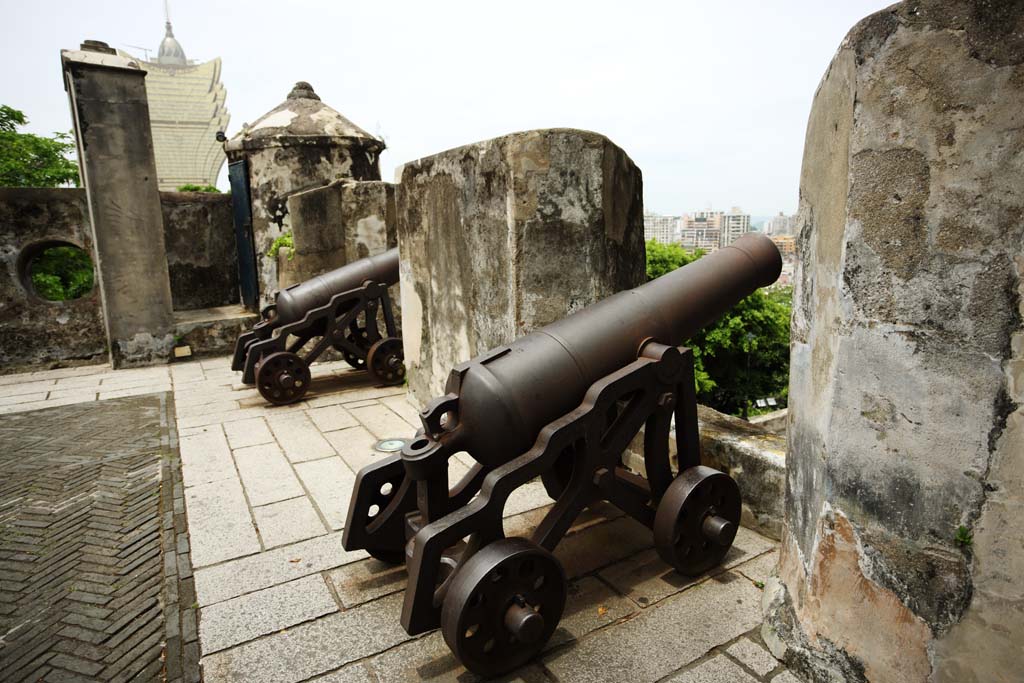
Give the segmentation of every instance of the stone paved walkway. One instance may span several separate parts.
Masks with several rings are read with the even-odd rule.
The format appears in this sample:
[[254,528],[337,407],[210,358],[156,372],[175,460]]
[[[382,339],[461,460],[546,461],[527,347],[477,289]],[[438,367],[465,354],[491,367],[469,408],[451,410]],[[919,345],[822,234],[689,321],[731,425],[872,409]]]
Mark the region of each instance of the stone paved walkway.
[[[401,388],[377,388],[341,363],[315,365],[313,389],[304,402],[288,407],[270,407],[230,369],[227,357],[119,372],[95,366],[0,378],[0,412],[17,412],[61,404],[156,392],[173,392],[183,472],[183,496],[187,513],[204,681],[360,681],[473,680],[449,654],[438,632],[410,639],[398,624],[405,570],[384,566],[361,552],[348,553],[341,548],[341,535],[356,470],[384,455],[372,449],[378,438],[411,436],[419,420]],[[724,565],[711,575],[689,581],[669,570],[651,547],[651,532],[607,506],[586,512],[556,551],[573,580],[566,615],[542,659],[508,678],[536,681],[767,681],[785,683],[796,680],[766,651],[759,640],[761,586],[776,562],[776,543],[743,528]],[[506,510],[506,535],[527,535],[551,503],[538,481],[516,492]],[[463,460],[452,475],[456,478],[471,464]]]

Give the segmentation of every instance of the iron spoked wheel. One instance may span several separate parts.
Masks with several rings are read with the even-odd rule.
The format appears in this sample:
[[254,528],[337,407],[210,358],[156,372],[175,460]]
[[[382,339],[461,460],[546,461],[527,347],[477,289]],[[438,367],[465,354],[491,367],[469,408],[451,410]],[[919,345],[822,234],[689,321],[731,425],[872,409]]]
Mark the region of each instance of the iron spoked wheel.
[[371,376],[380,383],[386,385],[395,385],[400,384],[405,380],[406,369],[404,363],[404,353],[401,339],[396,337],[387,337],[378,341],[371,346],[367,355],[366,364]]
[[567,592],[567,584],[563,567],[552,554],[524,538],[507,538],[488,544],[470,557],[454,576],[444,599],[441,616],[442,635],[452,652],[468,670],[485,677],[497,676],[511,671],[533,659],[541,650],[556,628],[564,610]]
[[358,327],[354,330],[349,330],[345,335],[345,339],[363,351],[363,355],[358,355],[354,353],[341,344],[333,344],[334,348],[341,353],[345,361],[352,367],[357,370],[362,370],[366,369],[366,355],[371,345],[369,341],[369,334],[367,328],[363,327]]
[[705,466],[695,466],[682,471],[668,488],[658,506],[653,527],[655,544],[660,556],[683,575],[698,575],[719,564],[731,546],[740,521],[741,511],[741,494],[735,481],[726,474]]
[[256,382],[259,393],[268,401],[276,405],[284,405],[296,402],[302,398],[308,389],[311,379],[309,368],[297,354],[285,351],[271,354],[261,359],[256,368]]

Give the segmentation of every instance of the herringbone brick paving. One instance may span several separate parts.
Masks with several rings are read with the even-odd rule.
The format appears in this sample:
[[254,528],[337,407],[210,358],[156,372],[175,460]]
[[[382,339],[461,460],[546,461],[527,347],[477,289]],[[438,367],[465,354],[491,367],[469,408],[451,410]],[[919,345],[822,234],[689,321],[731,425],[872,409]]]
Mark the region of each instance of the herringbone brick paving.
[[179,633],[178,578],[172,499],[172,447],[166,395],[153,395],[79,404],[0,417],[0,681],[96,681],[160,680],[183,677],[181,642],[172,642],[176,652],[166,652],[167,642]]

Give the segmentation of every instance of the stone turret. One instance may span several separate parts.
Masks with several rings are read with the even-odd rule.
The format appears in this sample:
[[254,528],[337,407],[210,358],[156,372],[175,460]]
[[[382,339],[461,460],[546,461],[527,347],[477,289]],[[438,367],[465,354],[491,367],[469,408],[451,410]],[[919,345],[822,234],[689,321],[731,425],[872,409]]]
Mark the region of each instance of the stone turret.
[[267,302],[278,286],[277,261],[266,256],[276,238],[290,229],[287,201],[290,195],[341,180],[380,181],[379,157],[385,146],[381,140],[371,135],[323,102],[308,82],[298,82],[283,102],[248,126],[224,145],[230,163],[247,161],[252,208],[252,223],[261,301]]

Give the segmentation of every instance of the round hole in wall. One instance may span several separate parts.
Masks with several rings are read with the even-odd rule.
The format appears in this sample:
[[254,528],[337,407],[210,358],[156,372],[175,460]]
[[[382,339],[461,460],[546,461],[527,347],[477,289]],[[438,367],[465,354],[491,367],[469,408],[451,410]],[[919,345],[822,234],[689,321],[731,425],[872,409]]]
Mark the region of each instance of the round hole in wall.
[[79,246],[64,241],[48,241],[35,244],[25,248],[19,258],[19,273],[23,286],[38,298],[54,302],[73,300],[86,296],[92,292],[95,280],[93,263],[88,253]]

